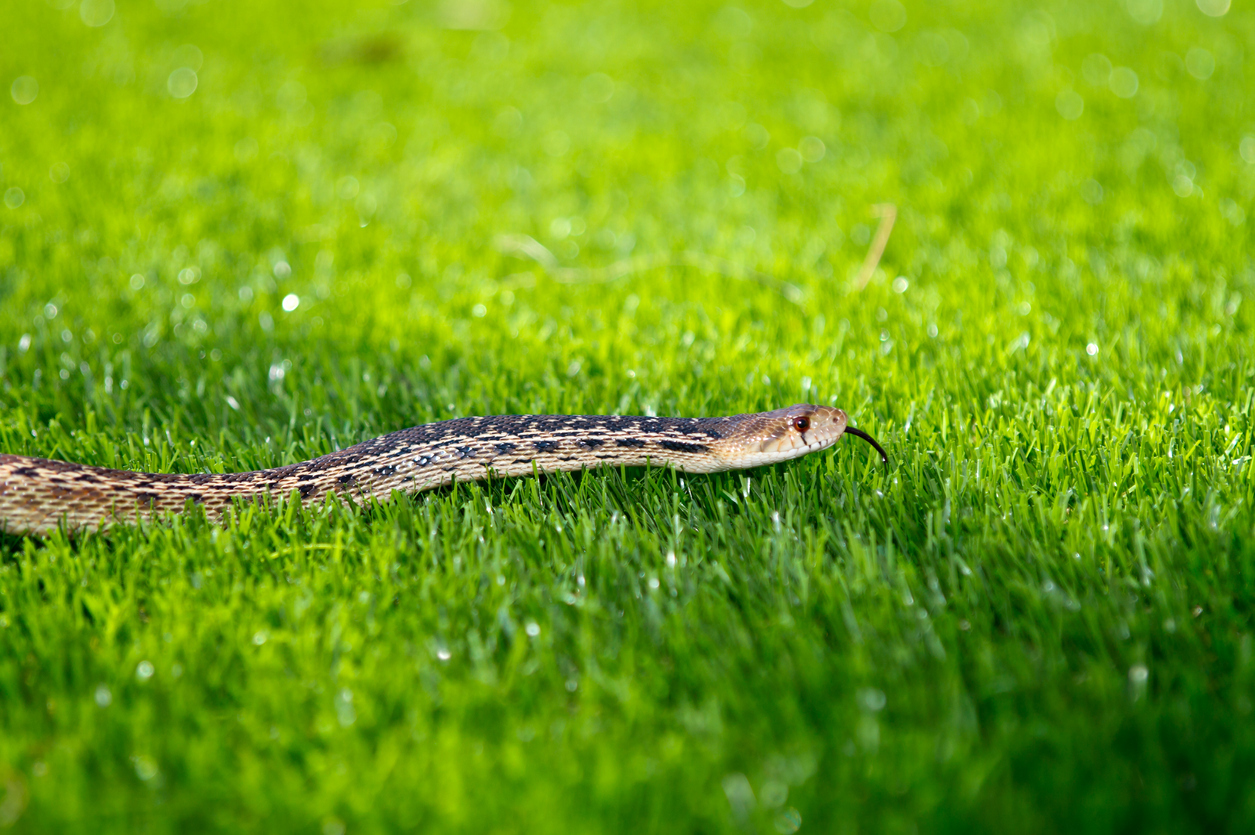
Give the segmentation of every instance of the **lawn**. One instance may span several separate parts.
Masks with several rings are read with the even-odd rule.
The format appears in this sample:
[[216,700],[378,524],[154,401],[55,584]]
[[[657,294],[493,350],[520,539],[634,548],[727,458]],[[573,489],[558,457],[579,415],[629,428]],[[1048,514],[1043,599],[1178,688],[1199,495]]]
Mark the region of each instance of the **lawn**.
[[[808,402],[839,405],[889,450],[888,468],[860,441],[769,469],[705,476],[637,469],[465,485],[365,508],[244,507],[222,526],[194,516],[82,535],[0,536],[0,825],[21,832],[293,831],[334,835],[373,832],[1250,832],[1255,822],[1255,519],[1251,416],[1255,395],[1255,49],[1255,10],[1227,0],[853,1],[370,3],[147,0],[27,0],[0,10],[0,451],[159,472],[221,472],[291,464],[402,427],[465,415],[511,413],[724,415]],[[862,271],[888,205],[897,213],[882,259]]]

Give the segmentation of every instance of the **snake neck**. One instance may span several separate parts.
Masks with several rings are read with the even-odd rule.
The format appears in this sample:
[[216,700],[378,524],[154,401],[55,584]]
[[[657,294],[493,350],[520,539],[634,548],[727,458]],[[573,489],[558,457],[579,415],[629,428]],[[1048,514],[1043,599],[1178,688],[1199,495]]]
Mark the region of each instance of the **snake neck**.
[[460,418],[398,431],[292,467],[271,471],[281,482],[322,480],[333,474],[349,483],[373,476],[386,479],[394,477],[444,481],[486,469],[501,475],[527,475],[539,471],[570,471],[601,466],[635,466],[666,464],[688,472],[709,472],[724,468],[721,446],[730,428],[730,418],[660,418],[652,417],[531,415]]

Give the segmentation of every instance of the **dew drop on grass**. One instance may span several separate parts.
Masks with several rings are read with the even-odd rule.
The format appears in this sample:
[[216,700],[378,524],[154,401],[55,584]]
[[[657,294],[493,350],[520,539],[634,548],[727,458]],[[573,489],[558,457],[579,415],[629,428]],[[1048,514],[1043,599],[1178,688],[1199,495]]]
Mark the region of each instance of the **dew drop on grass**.
[[857,699],[860,707],[869,712],[877,712],[881,710],[886,706],[887,700],[886,694],[881,690],[874,688],[862,688],[857,693]]
[[114,0],[83,0],[80,9],[80,17],[83,23],[90,27],[97,28],[105,25],[114,17],[115,7]]
[[39,85],[35,78],[28,76],[19,76],[13,82],[10,89],[11,96],[15,103],[19,105],[27,105],[33,102],[37,97],[39,90]]
[[593,104],[604,103],[611,99],[615,91],[615,83],[611,77],[603,73],[597,72],[586,77],[581,83],[581,94],[586,101]]
[[1127,67],[1118,67],[1112,71],[1108,82],[1108,86],[1114,94],[1121,98],[1128,99],[1136,95],[1139,88],[1139,80],[1137,74],[1131,69]]
[[786,174],[792,174],[796,173],[801,169],[803,161],[803,157],[797,150],[790,148],[784,148],[779,151],[776,156],[777,164],[780,170]]
[[818,162],[823,159],[826,154],[826,147],[824,142],[817,137],[811,136],[806,136],[799,143],[798,150],[803,160],[809,163],[813,163]]
[[1188,71],[1195,79],[1206,80],[1211,77],[1215,69],[1215,59],[1208,50],[1200,48],[1193,48],[1187,53],[1185,63]]
[[559,130],[555,130],[546,135],[542,142],[543,148],[548,155],[555,157],[560,157],[566,154],[571,145],[569,137],[565,132]]
[[1243,137],[1239,144],[1239,154],[1244,161],[1249,164],[1255,165],[1255,135],[1248,135]]
[[199,71],[203,65],[204,58],[203,53],[199,48],[192,44],[184,44],[174,50],[172,57],[173,61],[177,66],[190,68],[195,71]]
[[199,82],[197,73],[189,67],[180,67],[171,72],[167,80],[167,88],[170,95],[176,99],[185,99],[189,97],[196,91]]
[[1127,11],[1135,22],[1147,26],[1156,23],[1162,15],[1163,9],[1163,0],[1126,0]]
[[1057,111],[1064,119],[1072,121],[1080,118],[1084,111],[1084,99],[1075,91],[1068,89],[1060,92],[1056,97],[1055,104]]
[[774,824],[776,831],[782,835],[791,835],[800,829],[802,821],[801,813],[795,808],[789,807],[777,814]]
[[138,754],[131,757],[137,776],[144,781],[152,780],[158,773],[158,767],[155,761],[147,755]]

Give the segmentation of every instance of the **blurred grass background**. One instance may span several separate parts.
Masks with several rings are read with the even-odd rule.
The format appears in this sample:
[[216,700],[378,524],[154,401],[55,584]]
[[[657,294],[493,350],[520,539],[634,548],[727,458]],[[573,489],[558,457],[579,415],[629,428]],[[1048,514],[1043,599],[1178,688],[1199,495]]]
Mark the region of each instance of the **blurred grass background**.
[[[0,826],[42,830],[529,831],[1248,831],[1255,821],[1254,512],[1250,457],[1255,119],[1250,96],[1255,13],[1225,0],[970,2],[507,3],[494,0],[375,4],[31,0],[0,9],[0,193],[0,451],[137,469],[216,472],[292,463],[403,426],[462,415],[525,412],[721,415],[806,401],[839,404],[890,449],[888,472],[859,444],[764,471],[689,479],[654,470],[464,486],[370,510],[250,510],[220,529],[195,518],[97,536],[0,539]],[[885,203],[899,214],[880,266],[864,288],[855,279]]]

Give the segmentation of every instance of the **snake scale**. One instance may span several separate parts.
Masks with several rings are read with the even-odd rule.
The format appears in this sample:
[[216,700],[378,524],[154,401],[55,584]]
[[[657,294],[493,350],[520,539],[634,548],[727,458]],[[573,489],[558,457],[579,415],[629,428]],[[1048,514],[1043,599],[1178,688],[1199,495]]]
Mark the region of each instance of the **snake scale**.
[[544,415],[465,417],[400,430],[302,463],[258,471],[221,474],[155,474],[101,468],[52,460],[0,454],[0,529],[11,534],[46,534],[63,525],[66,529],[94,529],[183,511],[195,504],[215,522],[238,499],[297,496],[305,505],[321,501],[333,492],[353,502],[373,496],[383,500],[395,493],[411,494],[461,481],[618,466],[667,466],[687,473],[708,473],[755,467],[788,460],[832,446],[845,434],[855,435],[873,445],[887,464],[887,454],[870,436],[848,425],[847,415],[840,409],[803,404],[768,412],[709,418]]

